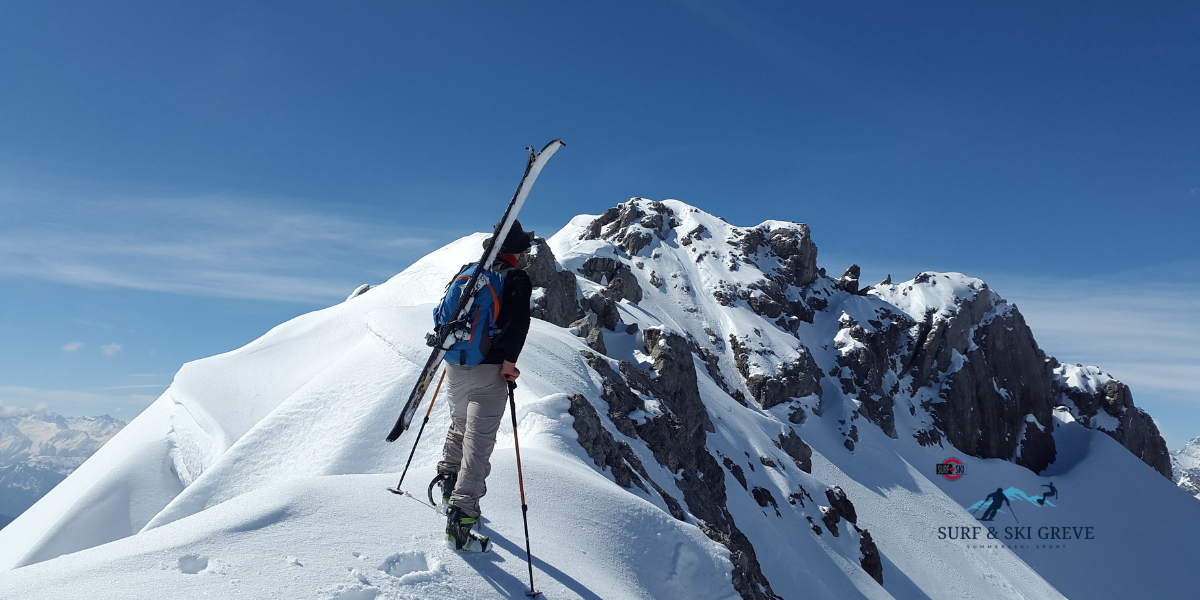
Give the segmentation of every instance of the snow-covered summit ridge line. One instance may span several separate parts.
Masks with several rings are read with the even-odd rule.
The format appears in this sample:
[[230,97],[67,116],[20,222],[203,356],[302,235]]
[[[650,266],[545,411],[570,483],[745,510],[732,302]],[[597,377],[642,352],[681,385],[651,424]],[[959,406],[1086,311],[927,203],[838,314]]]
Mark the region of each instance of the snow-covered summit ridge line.
[[[669,597],[815,598],[962,597],[963,590],[983,590],[977,597],[1060,597],[1051,583],[1080,598],[1093,591],[1079,569],[1033,567],[1010,552],[980,560],[951,544],[911,545],[944,525],[974,525],[962,498],[952,498],[917,468],[953,454],[1037,490],[1039,472],[1095,469],[1088,455],[1120,462],[1130,482],[1154,477],[1158,431],[1115,382],[1043,355],[1018,311],[981,281],[959,274],[922,273],[907,282],[861,286],[856,266],[835,279],[817,266],[817,248],[807,225],[777,221],[742,228],[680,202],[633,199],[596,216],[579,216],[525,257],[535,287],[533,327],[521,359],[522,376],[517,395],[522,454],[529,453],[530,525],[542,561],[538,576],[559,597]],[[272,547],[311,547],[314,505],[338,505],[348,522],[330,524],[321,546],[342,552],[351,519],[376,518],[381,506],[394,507],[372,542],[382,554],[429,553],[438,533],[414,502],[385,493],[377,482],[397,475],[410,446],[380,442],[422,363],[432,307],[459,266],[478,257],[482,233],[448,244],[379,286],[358,288],[345,302],[282,324],[244,348],[185,365],[168,392],[61,486],[0,535],[0,566],[58,581],[103,570],[105,556],[148,566],[139,582],[164,577],[155,565],[170,539],[225,550],[242,531],[268,531]],[[522,578],[523,557],[498,562],[484,577],[453,555],[436,555],[454,581],[430,571],[418,597],[495,593],[488,584],[513,564],[513,580]],[[512,464],[503,457],[512,436],[502,431],[483,509],[499,540],[516,539]],[[409,477],[417,483],[431,479],[440,448],[435,436],[419,445]],[[630,547],[671,564],[591,547],[586,561],[577,560],[579,539],[608,540],[608,549]],[[331,562],[330,569],[306,568],[278,578],[281,586],[347,570]],[[245,516],[247,505],[275,492],[285,500],[263,516]],[[448,415],[439,400],[426,433],[445,430]],[[361,509],[328,495],[341,486],[361,501]],[[366,592],[377,580],[361,574],[345,590]],[[296,501],[300,481],[317,495]]]

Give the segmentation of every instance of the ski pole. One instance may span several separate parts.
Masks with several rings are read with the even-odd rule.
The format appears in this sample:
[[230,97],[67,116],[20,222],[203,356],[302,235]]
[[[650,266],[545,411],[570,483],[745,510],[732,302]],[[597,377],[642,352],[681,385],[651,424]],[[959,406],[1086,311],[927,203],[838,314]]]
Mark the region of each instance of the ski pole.
[[389,491],[399,495],[405,495],[401,487],[414,455],[417,446],[426,424],[428,423],[430,415],[446,373],[444,368],[440,377],[426,414],[417,435],[398,484],[393,488],[388,488]]
[[528,509],[523,484],[523,476],[519,448],[514,392],[517,386],[515,381],[508,381],[510,412],[514,435],[514,446],[516,451],[519,485],[523,518],[530,583],[530,589],[525,595],[532,598],[541,594],[534,588],[527,515]]
[[1012,515],[1018,524],[1019,524],[1019,520],[1015,514],[1015,509],[1011,503],[1009,505],[1010,511]]

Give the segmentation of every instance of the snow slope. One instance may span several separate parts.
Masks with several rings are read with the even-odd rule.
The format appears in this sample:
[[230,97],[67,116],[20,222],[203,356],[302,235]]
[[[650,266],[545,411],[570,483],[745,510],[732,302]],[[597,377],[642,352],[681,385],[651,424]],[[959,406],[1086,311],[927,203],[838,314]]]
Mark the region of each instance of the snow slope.
[[[864,417],[862,403],[831,376],[819,379],[819,390],[761,409],[745,382],[811,359],[823,373],[838,372],[840,358],[861,343],[846,326],[850,319],[868,329],[881,306],[915,317],[958,310],[963,297],[982,290],[980,281],[956,274],[935,274],[863,295],[847,293],[822,276],[802,291],[787,288],[788,301],[818,296],[825,305],[809,322],[765,319],[766,291],[735,302],[712,291],[754,288],[765,273],[793,268],[763,247],[750,261],[734,260],[729,241],[748,231],[796,230],[802,226],[777,221],[740,229],[682,203],[665,201],[676,223],[634,222],[621,231],[643,244],[632,255],[609,238],[584,239],[595,217],[579,216],[548,241],[561,269],[580,273],[592,258],[611,258],[626,266],[641,288],[641,300],[615,302],[621,325],[604,333],[604,357],[567,328],[535,320],[520,362],[523,373],[516,397],[537,586],[550,598],[767,598],[769,592],[738,579],[750,570],[710,528],[712,510],[695,491],[713,471],[665,468],[664,451],[650,436],[622,434],[606,400],[614,381],[596,369],[640,369],[651,382],[669,377],[652,366],[670,351],[692,363],[704,413],[703,454],[723,465],[720,510],[753,547],[758,569],[774,594],[783,598],[1062,598],[1188,597],[1196,583],[1180,541],[1200,533],[1200,506],[1102,432],[1083,427],[1066,411],[1055,412],[1056,461],[1039,475],[1006,459],[975,459],[944,444],[919,444],[912,434],[930,428],[927,387],[895,400],[895,431],[890,435]],[[477,257],[482,233],[451,243],[376,288],[277,327],[246,347],[184,366],[167,392],[62,484],[0,533],[0,597],[262,597],[363,598],[518,597],[527,582],[511,432],[502,429],[482,510],[498,550],[492,555],[460,556],[441,546],[441,519],[421,500],[437,459],[448,413],[439,398],[404,485],[416,498],[390,495],[416,431],[392,445],[382,442],[428,351],[423,343],[433,305],[457,267]],[[998,486],[1034,495],[1052,480],[1063,496],[1046,508],[1021,500],[998,516],[1038,527],[1092,526],[1095,539],[1058,544],[941,539],[939,532],[984,526],[967,510]],[[630,449],[620,465],[640,461],[645,485],[622,485],[581,444],[579,398],[593,408],[604,432]],[[634,386],[641,408],[627,417],[640,427],[679,408]],[[829,488],[839,486],[857,511],[857,524],[830,519]],[[810,473],[778,442],[795,433],[812,449]],[[934,474],[934,466],[951,455],[966,463],[967,475],[953,482]],[[863,568],[869,531],[882,563],[882,586]],[[603,294],[610,281],[578,278],[579,298]],[[989,290],[989,318],[1001,318],[1009,308]],[[666,348],[669,332],[681,335],[696,349]],[[664,333],[655,349],[644,344],[651,328]],[[1104,569],[1116,554],[1132,571]]]

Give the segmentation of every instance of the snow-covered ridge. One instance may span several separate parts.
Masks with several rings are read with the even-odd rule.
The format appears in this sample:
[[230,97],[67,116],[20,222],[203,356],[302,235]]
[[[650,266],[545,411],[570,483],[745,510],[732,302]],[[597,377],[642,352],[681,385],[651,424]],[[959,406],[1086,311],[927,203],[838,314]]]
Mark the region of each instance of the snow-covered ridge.
[[[1082,554],[1029,554],[1022,550],[975,551],[935,538],[939,527],[975,527],[967,507],[991,491],[994,480],[1032,493],[1051,479],[1079,499],[1110,493],[1112,485],[1129,485],[1175,517],[1173,535],[1200,530],[1195,504],[1153,469],[1156,434],[1119,384],[1071,370],[1039,351],[1018,310],[977,279],[958,274],[922,273],[907,282],[860,286],[856,266],[835,279],[819,268],[812,233],[804,224],[774,221],[742,228],[679,201],[633,199],[596,216],[578,216],[525,259],[535,286],[535,321],[520,363],[523,374],[515,396],[537,578],[549,598],[1004,598],[1127,597],[1135,591],[1169,597],[1185,588],[1177,556],[1131,555],[1128,567],[1169,573],[1149,583],[1096,582],[1085,568],[1124,543],[1166,544],[1166,533],[1125,526],[1126,512],[1106,503],[1075,503],[1076,517],[1110,524],[1108,545],[1087,546]],[[38,583],[37,597],[54,597],[69,589],[113,590],[108,565],[123,564],[122,589],[204,591],[232,597],[267,585],[290,597],[480,597],[515,594],[525,577],[511,432],[501,431],[483,511],[498,548],[495,562],[465,559],[441,548],[438,518],[418,501],[432,473],[448,415],[439,399],[404,485],[417,499],[387,494],[407,456],[413,433],[390,445],[382,442],[428,351],[422,339],[447,279],[480,251],[481,233],[447,245],[381,285],[355,290],[344,303],[285,322],[245,348],[186,365],[166,394],[43,501],[0,534],[0,566],[0,595]],[[950,455],[961,459],[970,475],[955,483],[934,475],[932,466]],[[1119,421],[1110,431],[1096,410]]]

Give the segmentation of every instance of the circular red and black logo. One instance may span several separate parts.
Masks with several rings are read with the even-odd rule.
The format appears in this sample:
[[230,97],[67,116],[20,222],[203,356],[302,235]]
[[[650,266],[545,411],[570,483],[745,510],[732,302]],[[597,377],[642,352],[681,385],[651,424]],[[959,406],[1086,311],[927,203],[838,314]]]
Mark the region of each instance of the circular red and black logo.
[[965,465],[957,458],[951,457],[936,466],[936,474],[943,476],[949,480],[956,480],[962,477],[965,473]]

